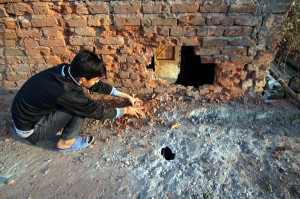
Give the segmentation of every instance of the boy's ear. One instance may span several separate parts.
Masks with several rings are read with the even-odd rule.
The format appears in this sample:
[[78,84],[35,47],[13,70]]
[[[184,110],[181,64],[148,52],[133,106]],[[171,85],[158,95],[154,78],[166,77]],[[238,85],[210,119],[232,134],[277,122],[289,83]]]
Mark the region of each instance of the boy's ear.
[[87,80],[85,77],[80,77],[78,81],[79,84],[81,84]]

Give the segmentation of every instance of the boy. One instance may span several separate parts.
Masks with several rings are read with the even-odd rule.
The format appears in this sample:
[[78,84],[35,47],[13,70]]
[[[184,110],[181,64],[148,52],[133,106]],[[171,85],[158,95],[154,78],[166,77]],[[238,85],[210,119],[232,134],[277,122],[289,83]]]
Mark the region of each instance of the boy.
[[[62,64],[45,70],[29,78],[15,96],[11,109],[14,129],[19,136],[26,139],[34,144],[39,141],[50,138],[63,128],[62,134],[56,146],[60,152],[64,152],[88,147],[94,140],[94,136],[79,136],[83,124],[86,117],[102,120],[110,118],[118,118],[125,114],[133,115],[137,117],[142,115],[142,108],[133,106],[136,103],[142,104],[141,100],[119,91],[115,88],[101,81],[106,74],[106,68],[103,60],[93,53],[88,51],[81,51],[76,55],[71,64]],[[132,105],[122,108],[113,108],[105,109],[89,98],[83,91],[83,86],[93,92],[111,95],[128,99]]]

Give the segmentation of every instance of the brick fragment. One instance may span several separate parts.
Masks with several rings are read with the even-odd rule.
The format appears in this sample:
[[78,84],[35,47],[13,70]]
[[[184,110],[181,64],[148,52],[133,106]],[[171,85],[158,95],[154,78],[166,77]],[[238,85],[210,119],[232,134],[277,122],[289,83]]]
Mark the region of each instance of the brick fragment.
[[25,38],[24,41],[24,46],[28,47],[26,48],[31,48],[38,47],[39,46],[39,42],[33,39]]
[[106,15],[97,15],[95,16],[89,16],[87,20],[88,20],[87,22],[88,26],[107,26],[112,24],[112,21],[110,17]]
[[116,54],[117,50],[117,47],[109,45],[102,45],[97,48],[96,49],[96,54],[111,55]]
[[194,37],[179,37],[179,39],[178,43],[182,46],[200,46],[202,42],[201,43],[201,38],[200,38],[196,36]]
[[126,3],[118,4],[114,5],[114,13],[119,14],[130,14],[139,13],[141,8],[141,4],[139,3],[131,3],[130,2]]
[[175,4],[171,6],[171,12],[174,13],[194,13],[198,11],[199,7],[199,3],[186,3],[184,4]]
[[252,62],[253,62],[253,57],[247,56],[235,55],[231,55],[230,58],[231,62],[238,64],[248,64]]
[[49,9],[48,6],[33,6],[33,12],[36,14],[43,14],[47,15],[49,13]]

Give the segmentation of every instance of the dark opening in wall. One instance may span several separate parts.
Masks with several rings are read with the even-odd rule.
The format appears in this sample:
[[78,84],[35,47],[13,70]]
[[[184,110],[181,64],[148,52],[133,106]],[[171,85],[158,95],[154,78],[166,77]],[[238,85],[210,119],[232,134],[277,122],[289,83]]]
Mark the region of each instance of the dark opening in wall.
[[153,54],[151,61],[151,64],[147,66],[147,69],[153,69],[151,70],[155,71],[155,58]]
[[194,52],[194,46],[182,46],[181,53],[181,57],[180,72],[177,79],[176,84],[180,84],[184,86],[193,86],[197,87],[206,84],[212,84],[214,83],[215,73],[215,64],[202,64],[201,61],[200,56],[195,55]]

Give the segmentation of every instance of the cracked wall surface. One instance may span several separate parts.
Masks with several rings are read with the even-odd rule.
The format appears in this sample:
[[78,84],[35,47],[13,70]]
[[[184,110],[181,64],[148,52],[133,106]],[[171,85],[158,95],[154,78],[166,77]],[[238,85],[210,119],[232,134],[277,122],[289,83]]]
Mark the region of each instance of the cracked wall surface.
[[[107,82],[127,92],[134,92],[140,94],[158,92],[184,92],[192,97],[205,97],[215,99],[228,99],[251,92],[262,92],[270,63],[274,59],[278,46],[278,42],[282,39],[285,22],[292,2],[285,0],[246,0],[197,0],[193,1],[185,0],[157,1],[145,0],[141,1],[117,1],[113,0],[101,1],[70,1],[0,0],[0,65],[0,87],[7,89],[17,89],[32,75],[44,69],[63,62],[68,64],[80,49],[87,49],[102,55],[107,66],[108,74]],[[154,72],[145,68],[150,64],[154,53],[160,45],[171,46],[195,46],[194,53],[199,56],[202,63],[216,63],[215,82],[211,85],[204,85],[197,88],[189,88],[170,83],[157,77]]]

